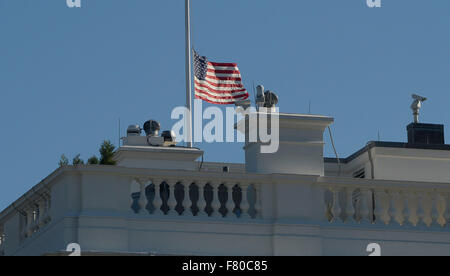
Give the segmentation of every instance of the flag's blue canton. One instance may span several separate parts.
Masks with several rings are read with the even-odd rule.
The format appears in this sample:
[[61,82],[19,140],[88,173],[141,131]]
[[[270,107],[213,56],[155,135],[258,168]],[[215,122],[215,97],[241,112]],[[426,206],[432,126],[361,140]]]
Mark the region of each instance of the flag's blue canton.
[[194,71],[195,77],[196,77],[200,80],[205,80],[207,75],[207,71],[208,61],[207,57],[203,56],[199,56],[197,52],[195,50],[194,52]]

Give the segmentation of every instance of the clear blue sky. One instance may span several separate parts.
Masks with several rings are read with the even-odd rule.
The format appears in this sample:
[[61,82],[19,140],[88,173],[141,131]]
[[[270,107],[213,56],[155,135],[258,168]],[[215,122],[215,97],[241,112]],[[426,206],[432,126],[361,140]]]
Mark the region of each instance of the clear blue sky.
[[[62,153],[71,158],[79,152],[85,159],[96,153],[102,140],[110,139],[117,144],[118,118],[122,121],[123,133],[127,125],[153,118],[159,120],[165,129],[171,128],[170,112],[175,106],[184,105],[184,0],[82,0],[83,9],[68,9],[64,0],[0,0],[0,144],[2,148],[0,162],[1,174],[0,209],[5,207],[54,170]],[[307,113],[310,100],[313,113],[333,116],[337,120],[333,126],[337,149],[341,156],[347,156],[377,137],[379,130],[383,141],[406,141],[406,125],[412,120],[410,94],[414,92],[430,97],[423,107],[423,121],[450,125],[450,1],[434,0],[384,0],[382,9],[369,9],[363,0],[193,0],[193,39],[197,51],[215,61],[238,62],[247,88],[251,88],[253,81],[279,93],[281,112]],[[206,151],[205,160],[243,162],[242,144],[203,144],[199,146]],[[325,155],[332,156],[328,135]],[[450,142],[449,129],[445,138]]]

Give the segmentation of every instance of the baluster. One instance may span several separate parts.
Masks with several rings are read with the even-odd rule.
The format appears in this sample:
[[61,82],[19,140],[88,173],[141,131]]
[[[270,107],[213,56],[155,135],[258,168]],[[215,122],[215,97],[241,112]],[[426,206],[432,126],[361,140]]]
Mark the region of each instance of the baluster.
[[41,199],[42,200],[39,200],[37,204],[38,204],[38,210],[39,215],[38,217],[37,226],[40,228],[44,226],[45,224],[44,218],[45,208],[45,201]]
[[22,223],[21,224],[21,231],[20,236],[21,234],[21,239],[26,239],[28,235],[27,233],[28,225],[28,213],[26,208],[23,208],[21,214]]
[[151,180],[154,186],[155,190],[155,195],[153,204],[155,209],[154,212],[155,215],[164,215],[163,211],[161,209],[163,202],[161,196],[161,187],[162,179],[161,179],[156,178]]
[[32,233],[35,233],[37,228],[38,213],[37,210],[38,208],[36,204],[34,203],[33,202],[31,206],[32,218],[31,229]]
[[33,202],[30,206],[31,219],[31,223],[29,227],[29,232],[32,234],[30,235],[34,234],[36,225],[36,218],[37,214],[36,211],[36,207]]
[[192,201],[190,197],[190,187],[191,183],[188,181],[181,181],[183,182],[179,182],[183,185],[184,189],[184,192],[183,207],[184,208],[183,215],[188,216],[193,216],[193,214],[191,208],[192,205]]
[[446,209],[445,215],[444,216],[446,220],[446,221],[450,221],[450,193],[443,193],[443,197],[444,197],[443,199],[445,203]]
[[355,209],[353,203],[353,191],[355,191],[351,188],[347,188],[346,191],[346,207],[345,211],[346,217],[346,222],[350,223],[351,222],[354,220],[355,213]]
[[138,182],[134,177],[131,181],[130,187],[129,202],[129,212],[132,214],[136,213],[135,212],[133,208],[134,206],[134,201],[133,194],[136,192],[135,189],[136,186],[139,186],[139,190],[140,190],[140,186]]
[[391,194],[386,190],[385,189],[384,194],[385,198],[383,212],[383,223],[384,221],[385,225],[389,225],[393,219],[394,210],[394,206],[393,206]]
[[173,180],[166,180],[165,182],[167,183],[169,190],[169,197],[167,203],[167,205],[169,209],[167,214],[170,215],[174,216],[178,215],[177,211],[175,209],[177,205],[177,201],[175,197],[175,190],[177,181]]
[[52,216],[51,212],[52,202],[51,195],[48,196],[47,206],[48,210],[47,214],[48,214],[47,218],[47,222],[50,222],[51,220],[51,214]]
[[365,188],[362,188],[361,191],[361,205],[360,209],[361,219],[361,223],[367,223],[371,222],[371,220],[369,216],[370,212],[369,207],[369,201],[368,203],[369,197],[369,190]]
[[433,221],[432,216],[432,201],[430,193],[426,192],[423,198],[423,207],[424,213],[423,222],[429,227],[430,227]]
[[396,218],[396,201],[395,203],[396,198],[395,191],[390,190],[389,192],[388,190],[388,198],[389,206],[388,213],[390,221],[390,223],[394,223]]
[[242,213],[241,214],[241,218],[248,219],[252,218],[251,217],[249,213],[249,209],[250,207],[248,200],[248,190],[249,184],[245,182],[243,182],[242,184],[241,182],[242,198],[241,205],[240,205]]
[[406,207],[407,205],[407,196],[404,191],[401,191],[399,195],[399,217],[400,215],[399,220],[402,221],[398,223],[402,226],[403,226],[407,220],[408,215],[408,211]]
[[36,231],[37,221],[37,215],[38,215],[37,211],[37,207],[35,203],[34,202],[31,206],[32,209],[31,209],[32,216],[31,231],[33,235]]
[[331,191],[333,195],[333,199],[331,211],[332,219],[331,217],[331,222],[339,222],[340,214],[341,214],[341,210],[339,196],[339,188],[334,187],[329,189]]
[[217,218],[223,217],[222,216],[222,215],[219,211],[221,204],[219,198],[219,187],[221,184],[222,183],[215,181],[209,182],[213,189],[213,195],[211,204],[212,212],[211,216]]
[[137,181],[137,182],[140,186],[140,195],[138,203],[140,208],[138,213],[142,215],[142,214],[146,214],[146,207],[148,203],[148,201],[146,195],[146,187],[148,183],[148,180],[144,178],[140,178],[135,180]]
[[389,225],[393,219],[393,218],[395,214],[395,210],[392,195],[390,191],[385,190],[383,194],[384,194],[384,205],[383,210],[382,219],[385,224],[385,225]]
[[197,216],[200,217],[207,217],[208,215],[205,209],[206,209],[207,203],[205,197],[205,193],[204,189],[206,185],[208,182],[203,181],[199,181],[198,184],[199,197],[198,200],[197,204],[199,210]]
[[33,231],[32,229],[34,220],[33,217],[33,211],[34,211],[32,207],[27,207],[26,210],[27,219],[26,230],[26,235],[27,237],[31,237],[33,233]]
[[425,218],[425,208],[424,206],[426,199],[424,196],[424,193],[420,192],[417,192],[418,208],[418,213],[419,223],[422,222],[424,222]]
[[437,222],[441,227],[445,227],[447,222],[445,216],[447,209],[446,195],[443,193],[438,193],[437,196],[436,205],[437,213]]
[[434,223],[438,224],[437,219],[438,221],[438,216],[439,216],[437,208],[438,208],[438,194],[435,192],[434,192],[430,194],[431,212],[432,224]]
[[407,191],[402,191],[403,200],[404,204],[404,209],[403,213],[405,222],[405,224],[409,222],[410,213],[409,204],[409,192]]
[[374,193],[375,197],[374,208],[375,222],[376,224],[380,224],[383,222],[388,225],[389,221],[387,223],[385,222],[383,217],[386,204],[384,204],[384,191],[379,190],[375,190]]
[[49,223],[51,214],[50,203],[50,201],[51,199],[49,195],[44,195],[45,199],[45,209],[43,219],[44,219],[44,223],[47,224]]
[[235,203],[233,199],[233,188],[235,184],[233,183],[225,183],[225,185],[227,189],[228,196],[226,204],[227,213],[226,216],[228,218],[235,218],[235,213],[234,215],[233,211],[235,207]]
[[22,230],[21,228],[20,236],[20,240],[22,241],[26,239],[27,237],[27,233],[26,233],[27,231],[26,226],[23,226]]
[[46,224],[50,222],[51,210],[51,197],[49,194],[45,193],[44,195],[43,193],[44,202],[44,206],[45,206],[44,210],[43,219],[44,224]]
[[394,220],[401,226],[403,226],[405,219],[405,217],[403,213],[404,209],[404,202],[402,194],[398,191],[393,191],[393,202],[395,210],[394,214]]
[[255,217],[256,218],[262,218],[262,214],[261,212],[262,208],[261,199],[261,188],[260,184],[252,184],[252,185],[254,189],[256,198],[255,199],[255,207],[254,207],[256,212]]
[[418,209],[418,199],[415,193],[413,192],[409,192],[407,196],[408,219],[408,220],[413,226],[417,226],[419,222]]
[[0,225],[0,257],[4,255],[4,246],[5,248],[4,243],[5,241],[2,227]]
[[[324,199],[323,197],[324,211],[325,219],[330,223],[334,222],[333,221],[333,217],[331,209],[332,208],[332,204],[329,202],[328,201],[328,196],[330,192],[332,195],[331,188],[332,187],[324,187],[323,189]],[[332,202],[332,197],[331,200]]]

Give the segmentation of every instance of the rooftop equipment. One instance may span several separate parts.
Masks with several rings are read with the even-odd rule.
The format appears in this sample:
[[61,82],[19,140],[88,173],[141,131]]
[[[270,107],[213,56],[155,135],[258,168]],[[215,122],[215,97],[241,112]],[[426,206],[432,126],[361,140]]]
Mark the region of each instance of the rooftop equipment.
[[139,125],[130,125],[127,130],[127,137],[134,136],[140,136],[140,135],[142,131],[142,130]]
[[158,136],[161,128],[160,123],[154,120],[149,120],[144,123],[144,130],[147,136]]
[[256,101],[256,106],[258,110],[262,107],[272,109],[278,104],[278,96],[272,91],[268,90],[264,92],[264,86],[262,85],[258,85],[256,89],[257,90]]

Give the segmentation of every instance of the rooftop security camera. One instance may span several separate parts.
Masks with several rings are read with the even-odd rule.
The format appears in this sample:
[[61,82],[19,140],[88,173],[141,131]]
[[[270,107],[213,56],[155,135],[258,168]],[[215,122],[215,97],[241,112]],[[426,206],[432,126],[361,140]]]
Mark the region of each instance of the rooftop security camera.
[[427,99],[426,97],[422,97],[422,96],[416,94],[412,94],[412,98],[415,100],[422,102],[426,101]]
[[419,123],[419,116],[420,110],[422,106],[422,103],[427,100],[427,98],[416,94],[413,94],[412,97],[414,100],[414,101],[411,106],[412,111],[413,109],[414,123]]

